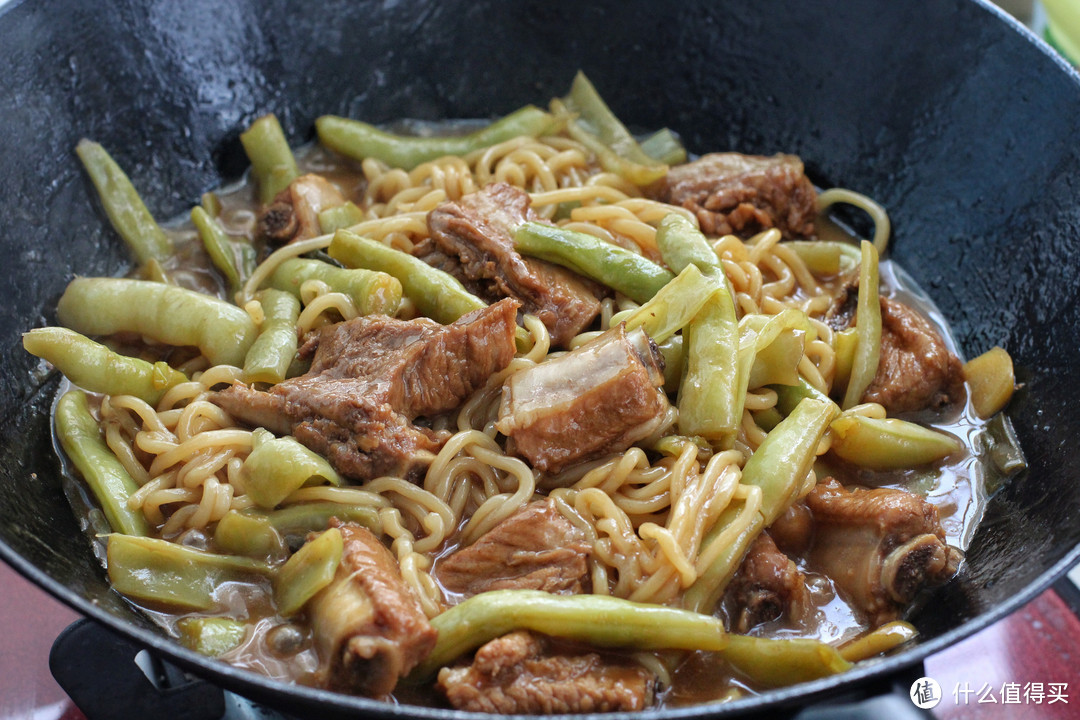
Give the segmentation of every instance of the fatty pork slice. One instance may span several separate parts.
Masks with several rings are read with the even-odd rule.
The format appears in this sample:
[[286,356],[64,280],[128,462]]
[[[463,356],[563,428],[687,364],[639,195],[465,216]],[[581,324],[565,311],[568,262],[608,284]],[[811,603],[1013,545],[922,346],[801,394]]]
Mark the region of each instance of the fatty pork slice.
[[436,575],[445,588],[466,597],[489,591],[505,589],[525,589],[566,594],[582,593],[582,583],[588,571],[587,560],[591,550],[584,533],[559,513],[552,500],[529,503],[480,537],[476,542],[441,559],[436,566]]
[[806,504],[814,516],[814,541],[808,557],[812,569],[822,572],[834,581],[847,600],[875,626],[895,619],[923,588],[943,583],[954,575],[962,558],[960,551],[947,545],[936,508],[920,496],[902,490],[886,488],[848,490],[832,477],[819,482],[806,498]]
[[561,267],[521,255],[515,250],[513,234],[516,227],[527,221],[536,219],[529,206],[530,200],[527,192],[505,183],[495,183],[453,202],[444,203],[429,213],[428,224],[432,240],[439,251],[439,265],[446,270],[447,259],[460,262],[460,271],[450,273],[466,280],[467,287],[481,286],[486,297],[515,298],[521,302],[523,312],[536,315],[549,330],[554,344],[565,347],[569,340],[590,326],[599,313],[600,305],[591,282]]
[[540,471],[556,472],[564,467],[609,453],[620,452],[657,431],[667,418],[670,405],[663,390],[663,359],[654,343],[640,330],[626,332],[621,324],[571,352],[512,375],[504,385],[497,429],[512,439],[515,450]]
[[240,421],[269,428],[279,434],[293,433],[297,440],[328,459],[339,473],[359,481],[386,475],[410,478],[419,477],[443,442],[435,433],[412,423],[413,418],[445,412],[458,406],[493,373],[506,367],[515,354],[516,301],[507,300],[467,314],[447,327],[426,319],[404,321],[382,316],[366,316],[322,328],[304,346],[304,352],[315,352],[310,372],[260,391],[239,383],[213,394],[212,400]]
[[672,167],[664,178],[649,191],[658,200],[683,207],[694,213],[703,232],[708,235],[735,234],[745,238],[774,226],[787,238],[811,236],[816,212],[816,191],[806,176],[801,158],[793,155],[753,156],[736,153],[712,153],[692,162]]
[[407,674],[430,653],[437,640],[437,632],[430,624],[411,588],[403,580],[397,562],[376,536],[363,527],[333,521],[332,525],[339,528],[344,540],[342,560],[331,583],[308,603],[308,608],[315,644],[321,662],[320,675],[321,685],[332,690],[376,698],[384,697],[393,691],[399,679]]
[[506,714],[546,714],[641,711],[654,703],[655,675],[639,665],[609,662],[596,653],[562,654],[550,652],[545,639],[525,631],[518,631],[490,641],[477,650],[471,665],[443,668],[438,675],[438,686],[453,707],[460,710]]
[[306,174],[297,178],[260,212],[257,224],[257,233],[272,243],[281,244],[312,238],[322,234],[318,216],[321,211],[344,204],[347,200],[334,185],[320,175]]

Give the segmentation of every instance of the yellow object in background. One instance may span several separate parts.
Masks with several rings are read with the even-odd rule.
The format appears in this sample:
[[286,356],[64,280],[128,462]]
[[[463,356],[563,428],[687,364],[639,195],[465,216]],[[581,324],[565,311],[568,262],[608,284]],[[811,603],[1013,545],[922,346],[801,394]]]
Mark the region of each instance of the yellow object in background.
[[1080,0],[1042,0],[1042,5],[1045,11],[1046,23],[1042,33],[1043,38],[1073,64],[1080,66]]

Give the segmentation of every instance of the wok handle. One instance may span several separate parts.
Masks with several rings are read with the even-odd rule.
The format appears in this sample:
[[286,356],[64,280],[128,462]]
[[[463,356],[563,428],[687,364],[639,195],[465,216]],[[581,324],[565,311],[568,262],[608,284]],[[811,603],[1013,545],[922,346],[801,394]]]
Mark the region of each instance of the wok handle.
[[70,625],[56,638],[50,651],[49,666],[54,678],[88,720],[128,720],[132,718],[153,718],[157,720],[219,720],[225,713],[225,697],[221,689],[205,681],[193,678],[177,668],[154,657],[140,646],[89,619],[82,619]]

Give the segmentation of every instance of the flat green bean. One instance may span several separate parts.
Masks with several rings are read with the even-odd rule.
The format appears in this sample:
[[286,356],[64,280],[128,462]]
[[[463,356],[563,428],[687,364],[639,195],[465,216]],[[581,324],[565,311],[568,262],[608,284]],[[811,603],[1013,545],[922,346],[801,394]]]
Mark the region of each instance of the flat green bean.
[[842,405],[844,410],[860,403],[863,395],[877,374],[880,357],[882,325],[879,290],[878,252],[872,242],[862,240],[861,249],[861,260],[855,325],[856,335],[856,345],[849,378]]
[[386,132],[364,122],[333,116],[324,116],[317,119],[316,128],[320,143],[329,149],[359,161],[371,157],[382,161],[393,167],[410,170],[422,163],[446,156],[459,156],[521,136],[537,137],[554,130],[555,122],[551,115],[531,105],[522,108],[469,135],[433,137],[405,137]]
[[591,235],[537,222],[526,222],[516,228],[514,235],[515,249],[524,254],[561,265],[614,289],[639,303],[645,303],[675,277],[671,272],[642,256]]
[[208,610],[217,604],[215,590],[224,583],[250,580],[254,578],[272,576],[273,568],[267,563],[243,557],[214,554],[165,540],[116,534],[110,534],[107,541],[107,557],[108,573],[113,589],[131,598],[185,609]]
[[335,517],[343,521],[357,523],[377,534],[382,534],[382,525],[378,514],[380,497],[373,494],[373,503],[369,505],[358,504],[353,505],[330,502],[316,502],[292,504],[268,513],[256,515],[252,510],[244,513],[266,518],[278,533],[288,539],[302,537],[311,532],[321,531],[327,528],[330,519]]
[[[738,374],[739,330],[734,303],[724,284],[720,282],[715,274],[710,274],[711,291],[705,294],[706,302],[683,331],[687,359],[685,373],[678,392],[679,430],[683,434],[701,436],[723,447],[732,447],[742,419],[742,392]],[[697,266],[688,265],[684,273]]]
[[217,548],[234,555],[242,555],[264,560],[280,558],[286,554],[287,550],[284,540],[268,518],[261,515],[230,510],[217,522],[214,532],[214,541]]
[[149,527],[141,511],[128,506],[128,498],[138,489],[138,485],[103,440],[98,423],[90,411],[86,394],[81,391],[73,390],[64,394],[57,403],[54,415],[56,430],[62,448],[82,477],[101,507],[107,521],[114,532],[135,536],[149,535]]
[[266,287],[256,296],[262,307],[265,318],[259,330],[259,335],[249,348],[244,360],[244,377],[247,382],[279,383],[285,379],[289,368],[296,355],[298,346],[297,323],[300,312],[300,301],[291,293]]
[[451,323],[467,313],[487,307],[484,301],[468,292],[458,280],[447,273],[429,265],[418,258],[375,241],[341,229],[335,234],[327,253],[334,259],[351,268],[358,268],[385,273],[399,280],[404,293],[414,303],[421,314],[443,324]]
[[[233,242],[214,218],[202,207],[196,206],[192,208],[190,216],[205,249],[212,263],[225,277],[231,293],[235,294],[241,290],[249,274],[246,260],[238,261]],[[254,249],[244,242],[240,255],[249,255],[254,259]]]
[[307,541],[279,570],[274,580],[274,595],[276,608],[282,616],[287,617],[298,613],[311,598],[333,581],[343,554],[343,538],[338,528],[330,528],[319,535],[315,539]]
[[625,322],[627,332],[641,327],[655,343],[662,343],[689,324],[707,302],[717,287],[713,279],[705,277],[696,266],[687,266],[672,280],[664,286],[647,302],[634,309],[614,314],[611,320],[612,326]]
[[715,617],[664,606],[639,603],[608,596],[594,595],[557,595],[539,591],[521,590],[498,590],[475,595],[432,619],[432,624],[438,631],[438,640],[432,651],[410,676],[419,680],[429,676],[458,657],[495,638],[516,630],[524,629],[602,647],[620,647],[638,650],[667,649],[720,651],[726,647],[728,637],[721,620]]
[[270,432],[263,429],[256,429],[253,434],[253,448],[244,462],[241,469],[247,494],[258,506],[269,509],[274,508],[293,492],[314,480],[318,484],[327,483],[341,486],[342,480],[325,459],[290,437],[275,438]]
[[274,114],[268,114],[257,119],[239,138],[252,165],[252,172],[259,190],[261,204],[270,204],[278,193],[285,189],[300,174],[297,165],[279,122]]
[[662,128],[644,140],[640,144],[642,150],[645,154],[663,164],[672,165],[684,163],[687,159],[687,153],[685,148],[674,132],[667,128]]
[[122,278],[76,278],[68,286],[57,305],[57,316],[62,324],[86,335],[106,335],[121,332],[133,332],[173,346],[196,346],[212,364],[241,365],[247,351],[257,334],[256,326],[248,314],[240,308],[208,295],[170,285]]
[[849,669],[853,666],[833,647],[817,640],[801,638],[785,638],[777,639],[732,635],[723,656],[736,670],[758,685],[766,687],[784,687],[840,673]]
[[173,254],[173,243],[153,218],[128,177],[103,147],[98,143],[83,139],[77,144],[76,151],[97,190],[103,206],[112,224],[141,265],[151,259],[163,260]]
[[584,73],[579,71],[575,77],[569,94],[560,100],[552,100],[552,107],[557,117],[565,123],[568,134],[593,152],[604,169],[614,173],[639,186],[648,185],[663,177],[667,171],[667,166],[645,152],[633,136],[609,108]]
[[320,230],[323,234],[330,234],[360,223],[364,220],[364,213],[354,202],[348,201],[343,204],[325,209],[318,213],[318,219]]
[[684,606],[698,612],[710,612],[718,601],[752,541],[781,514],[787,509],[814,464],[817,448],[829,425],[840,411],[834,403],[808,398],[802,400],[794,410],[772,430],[747,462],[742,473],[742,484],[760,487],[761,491],[761,507],[733,541],[723,537],[724,531],[731,526],[739,512],[737,507],[728,507],[702,541],[702,554],[710,554],[710,544],[725,539],[725,545],[715,561],[701,574],[685,594]]
[[963,445],[958,438],[939,431],[896,418],[871,418],[858,415],[843,415],[832,422],[833,439],[830,449],[835,455],[856,465],[876,470],[900,469],[937,462],[962,449]]
[[360,315],[379,314],[393,315],[399,307],[402,295],[402,285],[398,279],[386,273],[357,268],[353,269],[340,268],[322,261],[302,258],[291,258],[280,263],[267,281],[268,286],[291,293],[299,299],[303,283],[313,279],[323,282],[333,291],[343,293],[351,298]]
[[170,388],[189,379],[163,361],[151,363],[138,358],[122,355],[72,330],[60,327],[35,328],[23,335],[23,346],[28,352],[49,362],[74,384],[91,392],[109,395],[133,395],[155,406]]

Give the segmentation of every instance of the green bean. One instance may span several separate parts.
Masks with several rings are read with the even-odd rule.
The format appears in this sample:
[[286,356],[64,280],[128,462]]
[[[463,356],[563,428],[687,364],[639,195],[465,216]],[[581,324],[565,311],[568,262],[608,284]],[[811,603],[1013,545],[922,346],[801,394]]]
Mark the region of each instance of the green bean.
[[763,347],[755,354],[748,381],[748,389],[757,388],[772,384],[793,385],[799,381],[798,365],[804,355],[805,341],[805,334],[796,328],[783,328],[774,339]]
[[672,273],[642,256],[591,235],[537,222],[526,222],[516,228],[514,235],[516,249],[521,253],[561,265],[614,289],[639,303],[645,303],[675,277]]
[[684,606],[699,612],[710,612],[718,601],[752,541],[781,514],[787,509],[814,464],[817,448],[828,427],[839,411],[834,403],[807,398],[801,401],[795,409],[770,432],[745,465],[742,474],[742,484],[760,487],[761,491],[761,508],[731,542],[723,533],[736,519],[740,509],[731,506],[724,511],[702,542],[702,554],[709,555],[712,542],[723,541],[727,542],[716,559],[685,593]]
[[275,114],[268,114],[257,119],[239,138],[252,165],[252,172],[259,189],[260,203],[267,205],[299,175],[297,164]]
[[217,523],[214,533],[214,543],[220,549],[230,554],[263,559],[275,559],[284,556],[287,550],[285,543],[281,535],[266,516],[229,510]]
[[247,624],[231,618],[219,617],[185,617],[176,622],[181,643],[186,647],[209,657],[217,657],[235,648],[242,642],[248,631]]
[[[739,386],[736,395],[739,404],[736,413],[741,419],[746,392],[750,389],[771,382],[782,381],[785,385],[798,383],[797,365],[803,355],[798,351],[803,341],[795,332],[813,332],[805,312],[791,308],[772,316],[753,314],[744,316],[740,324],[738,375]],[[778,348],[770,347],[779,341]]]
[[665,361],[664,374],[665,381],[664,386],[666,391],[670,393],[676,393],[683,379],[685,368],[685,342],[682,334],[676,334],[658,344],[658,348],[663,356]]
[[687,266],[670,282],[665,285],[647,302],[637,308],[615,314],[611,320],[612,327],[624,321],[627,332],[641,327],[655,343],[664,342],[689,323],[709,300],[717,286],[712,279],[705,277],[696,266]]
[[222,210],[222,204],[219,196],[214,192],[210,191],[202,194],[200,198],[200,205],[211,218],[216,218],[220,217]]
[[173,254],[173,243],[155,221],[127,176],[104,148],[98,143],[83,139],[77,144],[76,151],[96,188],[110,222],[132,252],[140,265],[151,259],[163,260]]
[[160,261],[155,258],[149,258],[140,269],[140,278],[159,283],[168,284],[173,284],[169,275]]
[[133,332],[173,346],[196,346],[211,363],[239,366],[257,334],[255,324],[244,310],[211,296],[171,285],[120,278],[76,278],[68,286],[57,305],[57,317],[63,325],[87,335],[106,335],[121,332]]
[[[234,243],[217,222],[203,207],[197,206],[192,208],[190,216],[205,249],[213,265],[220,271],[227,281],[230,292],[234,294],[242,288],[248,274],[243,264],[239,263],[233,249]],[[244,243],[250,250],[250,255],[254,258],[254,250]]]
[[82,477],[96,499],[113,531],[127,535],[146,536],[149,532],[149,527],[141,511],[128,506],[128,499],[138,488],[137,484],[103,440],[98,423],[90,412],[86,394],[76,389],[64,394],[57,403],[54,416],[56,431],[62,448]]
[[215,591],[223,583],[249,580],[272,575],[274,569],[267,563],[242,557],[214,554],[165,540],[116,534],[110,534],[107,541],[107,562],[110,581],[115,590],[133,599],[193,610],[208,610],[216,605]]
[[365,237],[343,230],[336,232],[327,251],[331,257],[347,266],[386,273],[400,281],[404,294],[414,303],[421,314],[443,324],[451,323],[467,313],[486,307],[485,302],[468,292],[456,278],[427,264],[418,258]]
[[49,362],[76,385],[92,392],[110,395],[133,395],[155,406],[168,389],[189,379],[163,361],[152,363],[136,358],[122,355],[72,330],[60,327],[35,328],[23,335],[23,346],[28,352]]
[[317,280],[323,282],[336,292],[340,292],[350,297],[360,315],[379,314],[393,315],[398,309],[402,295],[402,286],[399,280],[385,273],[362,269],[343,269],[318,260],[299,258],[291,258],[280,263],[266,282],[270,287],[289,292],[299,298],[303,283],[310,280]]
[[705,236],[694,224],[678,213],[669,213],[658,224],[656,241],[665,264],[676,273],[682,272],[685,267],[691,264],[695,265],[707,276],[714,278],[723,284],[730,298],[736,298],[734,290],[723,268],[719,258]]
[[[737,435],[742,418],[742,397],[738,376],[739,330],[734,304],[726,288],[715,274],[711,274],[712,286],[705,303],[683,332],[687,349],[686,370],[678,392],[679,429],[681,433],[701,436],[724,447],[732,446]],[[697,266],[688,265],[684,273]]]
[[672,212],[665,216],[657,226],[656,241],[665,264],[675,272],[682,272],[685,267],[694,265],[703,270],[720,265],[720,260],[704,235],[688,220],[680,214]]
[[243,463],[242,471],[247,494],[258,506],[269,509],[274,508],[293,492],[313,480],[318,484],[327,483],[341,486],[342,480],[325,459],[290,437],[274,438],[272,434],[263,429],[256,429],[253,434],[253,449]]
[[919,633],[913,625],[904,621],[893,621],[880,626],[869,632],[839,647],[838,652],[843,659],[852,663],[874,657],[891,650],[913,639]]
[[948,434],[895,418],[880,419],[854,415],[843,415],[832,422],[833,439],[830,449],[835,455],[856,465],[876,470],[902,469],[936,462],[960,450],[963,446],[958,439]]
[[370,157],[380,160],[393,167],[410,170],[422,163],[446,156],[460,156],[520,136],[536,137],[554,130],[555,122],[551,115],[531,105],[522,108],[469,135],[433,137],[405,137],[386,132],[364,122],[333,116],[324,116],[317,119],[316,128],[320,143],[329,149],[359,161]]
[[343,204],[323,210],[318,213],[318,220],[321,232],[325,234],[330,234],[360,223],[364,220],[364,212],[350,200]]
[[283,381],[296,354],[298,345],[297,322],[300,311],[299,300],[291,293],[270,288],[259,291],[258,296],[265,318],[260,328],[258,336],[246,353],[244,365],[244,377],[247,382],[279,383]]
[[672,165],[684,163],[687,159],[687,152],[678,137],[669,128],[662,128],[644,140],[640,144],[642,150],[645,154],[663,164]]
[[604,169],[614,173],[639,186],[648,185],[663,177],[667,171],[667,166],[644,152],[635,139],[609,108],[584,73],[579,71],[575,77],[569,94],[560,100],[552,100],[552,106],[557,117],[565,122],[568,134],[593,152]]
[[524,629],[602,647],[618,647],[638,650],[669,649],[718,651],[724,649],[728,637],[719,618],[664,606],[639,603],[603,595],[577,595],[565,596],[530,590],[498,590],[473,596],[432,619],[432,624],[438,631],[438,640],[433,650],[411,675],[417,679],[425,678],[462,655],[495,638],[516,630]]
[[317,538],[307,542],[282,566],[274,580],[274,595],[276,608],[283,617],[288,617],[299,612],[312,597],[331,583],[341,562],[343,551],[343,538],[338,528],[331,528],[321,533]]
[[834,647],[813,639],[796,638],[772,639],[733,634],[723,656],[735,669],[756,684],[765,687],[785,687],[843,672],[853,667]]
[[817,448],[824,434],[839,411],[834,403],[809,398],[803,400],[765,439],[744,466],[742,480],[743,484],[756,485],[762,489],[762,513],[766,528],[790,506],[801,484],[813,466]]
[[[382,525],[378,514],[380,505],[347,504],[332,502],[310,502],[292,504],[270,512],[253,511],[249,510],[244,513],[266,518],[278,533],[288,540],[302,538],[311,532],[318,532],[326,529],[331,518],[337,518],[342,521],[360,524],[377,534],[382,534]],[[379,496],[374,496],[374,500],[378,500]]]
[[786,415],[790,414],[804,398],[812,398],[822,402],[831,402],[830,398],[801,377],[797,383],[789,385],[772,385],[771,387],[777,394],[777,407],[781,414]]
[[782,245],[793,250],[812,273],[819,276],[835,276],[849,271],[857,267],[860,261],[860,249],[850,243],[818,240],[808,241],[788,241]]
[[842,404],[844,410],[860,403],[863,395],[876,375],[880,358],[882,325],[879,292],[878,252],[872,242],[862,240],[861,249],[861,258],[856,316],[856,347],[848,383]]

